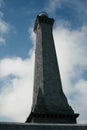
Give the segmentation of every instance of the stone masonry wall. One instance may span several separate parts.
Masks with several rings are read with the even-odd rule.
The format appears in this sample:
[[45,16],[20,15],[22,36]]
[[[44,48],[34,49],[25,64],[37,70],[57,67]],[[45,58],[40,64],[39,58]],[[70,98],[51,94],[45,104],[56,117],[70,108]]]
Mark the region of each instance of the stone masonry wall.
[[80,125],[66,124],[30,124],[26,123],[28,124],[24,123],[0,123],[0,130],[87,130],[87,125]]

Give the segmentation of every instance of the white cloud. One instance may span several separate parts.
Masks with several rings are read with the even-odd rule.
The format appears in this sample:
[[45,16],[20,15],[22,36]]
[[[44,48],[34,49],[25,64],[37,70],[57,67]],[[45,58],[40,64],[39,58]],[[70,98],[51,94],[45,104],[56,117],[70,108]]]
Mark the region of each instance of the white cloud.
[[67,0],[48,0],[48,5],[47,2],[44,9],[48,12],[48,13],[52,15],[52,14],[55,15],[55,12],[59,10],[57,9],[62,9],[64,7],[65,9],[65,6],[67,10],[69,8],[72,9],[73,12],[74,10],[77,15],[77,18],[85,22],[87,21],[87,1],[85,0],[84,1],[84,2],[81,0],[72,0],[74,1]]
[[[65,1],[72,5],[75,10],[81,15],[79,16],[85,15],[87,19],[87,8],[86,10],[87,6],[87,1],[85,0],[84,1],[84,3],[82,0],[78,0],[72,1],[67,0]],[[64,3],[64,0],[63,1]]]
[[[29,52],[29,58],[24,59],[24,60],[20,57],[5,58],[0,60],[0,78],[2,82],[2,85],[0,93],[0,116],[8,119],[8,118],[13,120],[11,121],[14,121],[25,122],[25,121],[29,114],[31,109],[32,101],[33,82],[34,69],[34,46]],[[32,41],[35,37],[31,31],[30,35],[29,35]]]
[[74,88],[75,87],[73,94],[76,95],[74,97],[76,98],[70,102],[74,105],[72,106],[77,110],[75,111],[79,111],[80,115],[78,119],[79,122],[83,123],[87,123],[87,117],[86,113],[87,109],[87,101],[86,103],[87,95],[87,80],[81,79],[75,84]]
[[1,37],[0,38],[0,43],[5,43],[5,39]]
[[49,0],[48,3],[47,5],[46,3],[45,9],[48,13],[52,13],[57,9],[55,8],[61,7],[61,0]]
[[[4,15],[2,11],[0,11],[0,44],[3,45],[1,44],[5,43],[6,39],[6,34],[8,34],[10,29],[10,25],[4,20],[3,19]],[[4,1],[0,2],[0,5],[2,2]]]
[[0,96],[0,116],[9,117],[15,121],[18,121],[23,122],[27,119],[26,118],[29,114],[31,108],[32,94],[32,74],[31,76],[19,79],[15,78],[10,85],[5,87],[7,87]]
[[58,25],[54,30],[55,45],[56,47],[58,58],[60,68],[61,72],[62,82],[64,91],[67,96],[70,103],[73,108],[74,108],[75,112],[79,112],[80,114],[79,118],[78,119],[79,122],[86,123],[87,121],[87,116],[85,115],[87,108],[87,102],[86,104],[85,100],[87,97],[87,81],[85,77],[83,77],[84,73],[87,72],[87,62],[86,58],[87,54],[87,42],[86,44],[87,38],[87,27],[85,26],[81,28],[78,30],[72,30],[66,27],[62,26],[62,24],[60,25]]
[[[29,52],[29,58],[24,59],[24,60],[20,57],[5,58],[0,60],[0,78],[2,82],[2,86],[0,94],[0,116],[8,119],[9,117],[13,121],[25,122],[25,121],[29,114],[31,109],[32,99],[33,82],[34,66],[34,46]],[[29,31],[29,36],[32,42],[35,42],[35,36],[31,30],[30,28]]]
[[35,45],[36,41],[35,34],[33,31],[33,28],[32,27],[28,29],[29,37],[29,38],[33,44],[33,48],[30,50],[28,54],[30,55],[28,56],[32,55],[35,50]]
[[51,12],[56,10],[56,8],[61,6],[61,0],[53,0],[55,1],[49,0],[49,5],[48,12],[50,12],[51,10]]
[[26,59],[24,60],[20,58],[17,57],[13,58],[7,58],[0,61],[0,76],[1,78],[5,78],[4,80],[10,76],[10,75],[14,75],[16,77],[12,78],[9,78],[10,82],[4,81],[5,83],[2,90],[0,94],[0,115],[5,117],[9,117],[14,120],[24,122],[29,114],[29,113],[31,109],[32,94],[33,84],[33,74],[34,66],[33,68],[34,62],[33,64],[34,56],[33,54],[30,58],[31,59]]
[[33,28],[32,27],[28,29],[29,37],[34,45],[34,47],[36,42],[35,33],[33,32]]
[[[87,69],[87,63],[86,59],[87,51],[86,39],[87,33],[86,29],[87,27],[85,26],[78,30],[70,30],[69,28],[65,27],[61,25],[57,25],[57,26],[54,30],[55,45],[56,47],[58,58],[60,68],[62,77],[62,81],[64,92],[67,95],[69,103],[75,111],[76,112],[80,113],[80,117],[78,118],[78,122],[81,123],[86,122],[87,120],[86,112],[87,108],[87,102],[86,104],[85,100],[87,97],[87,81],[83,76],[84,73]],[[14,75],[15,77],[10,79],[9,78],[10,82],[6,82],[3,87],[6,89],[2,89],[0,96],[0,115],[9,117],[18,121],[24,122],[26,119],[30,111],[31,107],[32,96],[33,80],[33,76],[34,66],[33,68],[34,62],[34,50],[31,54],[30,58],[24,60],[18,57],[1,59],[0,64],[0,77],[3,78],[9,77],[10,75]],[[33,37],[32,35],[32,39],[33,41]]]
[[24,61],[20,58],[16,57],[18,58],[14,57],[16,58],[11,58],[13,59],[9,58],[3,59],[0,63],[0,70],[1,74],[0,72],[0,77],[7,76],[11,74],[19,77],[23,77],[24,75],[24,77],[29,74],[29,71],[27,71],[30,66],[29,65],[32,59],[31,58],[29,62],[29,59],[24,60]]
[[0,7],[1,7],[4,1],[2,0],[0,0]]
[[0,33],[3,34],[8,33],[9,29],[9,25],[4,21],[1,19],[0,20]]
[[9,24],[5,22],[2,18],[3,17],[1,13],[0,14],[1,18],[0,19],[0,44],[1,44],[5,43],[6,39],[6,34],[8,34],[8,33],[10,29],[10,28]]
[[[87,62],[86,58],[87,52],[87,42],[86,44],[87,38],[87,26],[82,26],[84,27],[79,28],[79,30],[72,30],[68,28],[69,27],[62,25],[65,23],[60,23],[62,24],[57,25],[54,31],[55,44],[57,52],[58,57],[59,65],[61,72],[62,81],[64,92],[67,95],[69,103],[75,111],[76,112],[80,113],[80,117],[78,119],[79,123],[83,123],[87,122],[87,117],[85,113],[86,113],[87,109],[87,104],[85,101],[87,98],[87,82],[86,78],[83,77],[85,71],[86,73],[87,69]],[[7,58],[0,60],[0,78],[3,78],[5,83],[4,83],[2,91],[0,93],[0,115],[3,116],[12,118],[14,120],[24,122],[30,111],[31,107],[32,96],[33,80],[33,76],[34,66],[33,68],[34,62],[34,47],[29,53],[30,58],[28,58],[24,60],[19,57]],[[4,21],[3,20],[3,14],[1,11],[0,16],[0,20],[1,24],[0,33],[4,34],[8,32],[9,28],[8,24]],[[55,1],[50,0],[51,3],[50,3],[48,12],[53,11],[58,7],[61,7],[60,0],[53,0]],[[29,29],[30,35],[29,35],[33,43],[35,43],[35,37],[31,29]],[[0,37],[1,42],[4,42],[5,39],[2,37]],[[14,75],[14,78],[10,78],[11,75]],[[9,79],[7,83],[7,81],[8,77]]]

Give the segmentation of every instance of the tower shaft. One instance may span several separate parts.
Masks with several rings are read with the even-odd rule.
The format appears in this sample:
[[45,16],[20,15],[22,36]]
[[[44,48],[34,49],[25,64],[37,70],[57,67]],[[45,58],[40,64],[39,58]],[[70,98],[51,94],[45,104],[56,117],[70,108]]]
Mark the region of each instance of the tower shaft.
[[31,114],[27,120],[27,122],[32,122],[41,123],[39,122],[46,123],[76,123],[76,117],[79,115],[74,113],[73,109],[69,106],[67,99],[63,92],[62,87],[59,70],[56,54],[53,37],[52,30],[54,19],[48,17],[44,15],[40,15],[42,16],[37,16],[34,28],[34,32],[36,33],[36,43],[35,62],[35,68],[34,83],[33,102]]

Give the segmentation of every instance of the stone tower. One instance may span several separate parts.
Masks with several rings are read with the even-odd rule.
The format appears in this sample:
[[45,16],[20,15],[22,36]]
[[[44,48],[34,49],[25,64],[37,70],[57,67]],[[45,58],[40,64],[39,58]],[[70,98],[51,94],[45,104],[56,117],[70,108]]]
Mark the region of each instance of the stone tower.
[[73,110],[69,105],[66,97],[63,92],[62,87],[59,70],[56,54],[55,49],[52,31],[53,23],[54,23],[54,19],[48,17],[47,13],[43,12],[44,13],[41,13],[37,16],[34,28],[34,32],[36,33],[36,43],[35,62],[35,66],[34,83],[33,102],[31,113],[27,119],[26,123],[27,122],[40,123],[76,123],[76,118],[77,118],[79,114],[75,114]]

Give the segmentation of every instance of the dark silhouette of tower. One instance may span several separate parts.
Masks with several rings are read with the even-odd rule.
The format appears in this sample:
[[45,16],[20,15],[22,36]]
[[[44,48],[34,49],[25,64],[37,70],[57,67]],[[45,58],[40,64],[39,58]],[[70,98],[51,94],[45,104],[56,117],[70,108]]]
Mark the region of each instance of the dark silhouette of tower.
[[41,123],[76,123],[76,118],[77,118],[79,114],[75,114],[73,110],[69,105],[66,97],[63,92],[62,87],[59,70],[55,49],[52,31],[53,23],[54,23],[54,19],[48,17],[47,13],[43,12],[44,13],[41,13],[37,16],[34,28],[34,32],[36,33],[36,43],[35,62],[35,68],[34,83],[33,102],[31,113],[27,119],[26,123],[27,122]]

